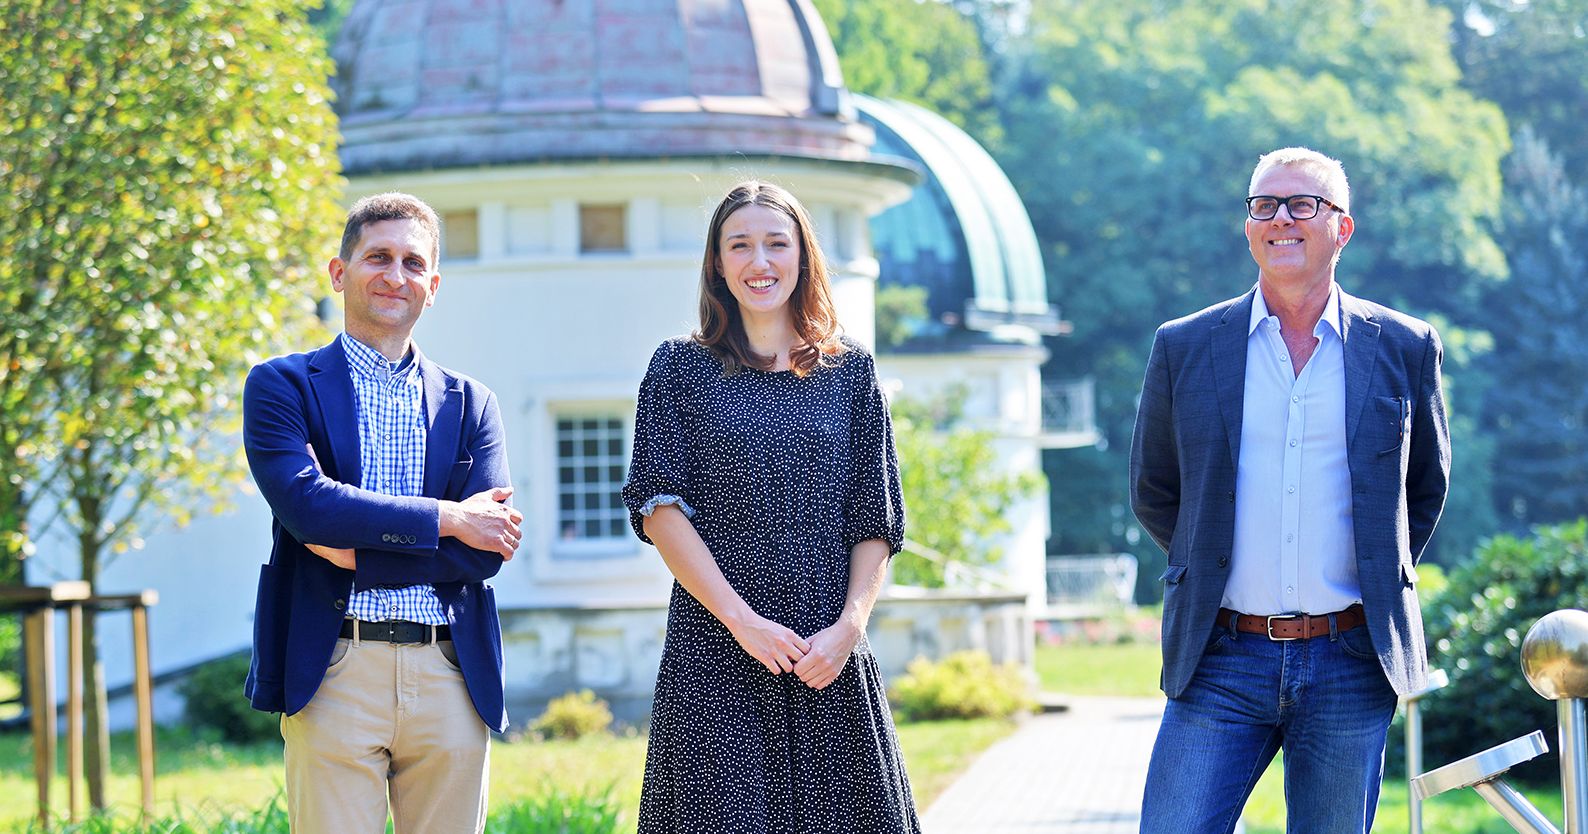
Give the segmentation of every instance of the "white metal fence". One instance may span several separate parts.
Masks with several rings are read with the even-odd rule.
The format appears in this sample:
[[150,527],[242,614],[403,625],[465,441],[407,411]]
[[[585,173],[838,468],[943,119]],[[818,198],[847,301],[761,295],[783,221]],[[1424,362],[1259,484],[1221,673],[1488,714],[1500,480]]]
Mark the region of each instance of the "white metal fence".
[[1051,555],[1046,559],[1047,599],[1050,613],[1056,615],[1093,613],[1130,606],[1133,602],[1138,567],[1136,558],[1129,554],[1096,554],[1092,555]]

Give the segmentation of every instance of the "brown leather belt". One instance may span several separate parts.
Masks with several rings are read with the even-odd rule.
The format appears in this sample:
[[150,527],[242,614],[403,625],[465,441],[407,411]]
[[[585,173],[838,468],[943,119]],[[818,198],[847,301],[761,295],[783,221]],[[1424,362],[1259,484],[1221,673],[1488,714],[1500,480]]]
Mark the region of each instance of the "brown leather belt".
[[1223,608],[1219,609],[1217,624],[1226,627],[1234,617],[1236,631],[1266,636],[1273,641],[1284,641],[1313,638],[1330,634],[1330,617],[1334,618],[1336,632],[1345,632],[1363,625],[1366,621],[1362,605],[1357,603],[1341,611],[1330,614],[1310,615],[1306,614],[1265,616],[1244,614]]

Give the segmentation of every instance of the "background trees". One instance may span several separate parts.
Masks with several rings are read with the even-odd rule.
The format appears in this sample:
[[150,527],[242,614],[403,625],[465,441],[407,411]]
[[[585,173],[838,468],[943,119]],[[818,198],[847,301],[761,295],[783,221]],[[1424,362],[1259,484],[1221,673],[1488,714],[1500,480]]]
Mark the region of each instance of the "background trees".
[[985,143],[998,134],[998,115],[994,107],[991,74],[974,22],[945,3],[926,0],[814,0],[834,42],[847,87],[854,91],[882,98],[907,100],[939,113]]
[[1511,280],[1492,291],[1488,308],[1495,350],[1486,357],[1485,369],[1504,384],[1492,385],[1485,400],[1482,425],[1496,444],[1496,455],[1506,463],[1494,469],[1493,496],[1502,514],[1512,522],[1573,520],[1588,511],[1588,387],[1582,383],[1588,376],[1588,259],[1581,247],[1588,238],[1588,218],[1583,211],[1584,189],[1569,181],[1561,161],[1530,128],[1523,127],[1507,166],[1506,216],[1502,237],[1512,268]]
[[1577,202],[1588,187],[1588,144],[1581,141],[1581,115],[1588,106],[1588,6],[1574,0],[1442,0],[1454,12],[1453,51],[1469,88],[1501,105],[1511,123],[1516,147],[1504,170],[1505,218],[1498,239],[1512,271],[1509,283],[1492,288],[1485,300],[1494,342],[1472,385],[1484,440],[1493,444],[1491,521],[1519,534],[1532,525],[1570,521],[1588,513],[1588,493],[1581,475],[1588,456],[1580,437],[1585,417],[1581,386],[1585,265],[1577,250],[1585,228]]
[[[14,0],[0,24],[0,176],[0,370],[1,541],[11,563],[41,531],[22,523],[59,524],[78,548],[83,578],[93,583],[107,558],[140,544],[138,523],[178,522],[211,506],[243,471],[234,456],[220,456],[211,442],[235,427],[238,390],[247,368],[312,327],[318,256],[333,246],[339,223],[335,122],[326,85],[331,68],[298,0],[263,0],[242,5],[186,0],[149,6],[118,0]],[[89,713],[91,800],[102,806],[102,710],[93,708],[103,684],[94,659]],[[90,626],[87,657],[97,658]]]
[[1505,276],[1505,263],[1490,228],[1499,211],[1500,159],[1508,143],[1500,110],[1463,89],[1446,37],[1449,13],[1418,0],[1317,4],[1248,0],[1215,4],[1175,1],[1127,4],[1074,0],[1033,4],[1027,34],[1011,47],[1010,74],[997,89],[1007,137],[1002,156],[1045,243],[1054,297],[1075,324],[1074,337],[1053,341],[1054,365],[1096,373],[1102,448],[1081,454],[1059,453],[1059,470],[1075,467],[1078,477],[1053,477],[1054,551],[1151,550],[1136,532],[1125,506],[1126,450],[1146,354],[1155,325],[1246,290],[1256,279],[1241,233],[1241,200],[1258,153],[1283,145],[1304,144],[1337,155],[1351,175],[1358,233],[1341,262],[1341,282],[1355,293],[1444,321],[1447,329],[1471,326],[1485,286]]
[[[974,583],[954,582],[952,565],[976,568],[997,563],[1003,555],[993,541],[1012,528],[1006,516],[1020,502],[1030,500],[1041,487],[1041,477],[1031,472],[1012,473],[1000,469],[995,433],[964,426],[961,413],[965,397],[959,390],[932,401],[896,400],[890,404],[899,459],[902,490],[908,514],[906,550],[894,558],[891,568],[893,581],[907,586],[940,587]],[[931,552],[922,554],[920,545]]]
[[[1255,276],[1240,233],[1239,201],[1258,153],[1285,144],[1307,144],[1342,158],[1352,177],[1358,232],[1339,270],[1347,289],[1434,320],[1445,339],[1447,383],[1456,451],[1451,501],[1429,555],[1444,562],[1461,561],[1503,523],[1513,529],[1588,513],[1587,496],[1562,488],[1582,466],[1572,441],[1572,387],[1556,383],[1576,362],[1556,338],[1579,339],[1569,317],[1584,292],[1567,256],[1576,229],[1558,197],[1555,214],[1530,218],[1545,191],[1579,188],[1588,171],[1588,145],[1580,141],[1576,115],[1588,107],[1588,8],[1576,0],[1352,0],[1342,3],[1058,0],[851,0],[818,3],[838,44],[847,82],[857,91],[909,99],[948,113],[991,149],[1021,192],[1043,244],[1053,298],[1076,328],[1072,336],[1050,341],[1055,375],[1095,374],[1102,441],[1096,448],[1048,452],[1054,533],[1049,552],[1131,551],[1149,563],[1160,555],[1137,531],[1125,500],[1125,452],[1147,349],[1156,324],[1249,288]],[[1528,306],[1547,305],[1543,284],[1564,297],[1533,321],[1548,335],[1519,333]],[[920,72],[942,79],[960,79],[966,94],[943,96]],[[1553,175],[1539,167],[1550,153],[1558,159]],[[1526,418],[1518,410],[1548,402]],[[992,93],[980,94],[983,71]]]

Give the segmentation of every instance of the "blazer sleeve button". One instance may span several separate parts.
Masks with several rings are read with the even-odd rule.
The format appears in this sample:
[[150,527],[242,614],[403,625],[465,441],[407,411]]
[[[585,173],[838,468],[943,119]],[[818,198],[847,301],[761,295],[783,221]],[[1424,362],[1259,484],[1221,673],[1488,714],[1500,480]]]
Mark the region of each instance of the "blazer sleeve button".
[[1218,567],[1226,567],[1229,560],[1227,556],[1220,556],[1217,561]]

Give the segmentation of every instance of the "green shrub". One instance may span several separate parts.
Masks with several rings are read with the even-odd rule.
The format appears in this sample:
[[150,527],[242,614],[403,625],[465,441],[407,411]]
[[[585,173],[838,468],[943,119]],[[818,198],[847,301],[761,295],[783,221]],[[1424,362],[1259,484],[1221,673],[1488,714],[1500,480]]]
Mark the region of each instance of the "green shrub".
[[586,689],[578,692],[570,692],[550,701],[546,709],[531,725],[531,730],[551,738],[577,739],[587,735],[607,731],[612,723],[613,717],[606,702],[597,698],[591,690]]
[[[1424,699],[1424,765],[1428,770],[1539,729],[1553,740],[1557,721],[1554,704],[1534,694],[1520,670],[1521,642],[1528,629],[1541,617],[1555,610],[1588,606],[1588,520],[1571,524],[1535,528],[1530,537],[1498,536],[1483,543],[1472,561],[1450,571],[1447,588],[1423,603],[1432,667],[1446,670],[1450,685]],[[1514,771],[1523,780],[1554,781],[1556,770],[1554,751]]]
[[950,718],[1009,717],[1033,705],[1029,686],[1021,669],[1015,664],[995,665],[983,651],[960,651],[949,655],[936,663],[919,657],[909,665],[907,674],[896,681],[890,694],[890,700],[902,720],[929,720]]
[[250,654],[243,652],[212,661],[197,668],[179,688],[186,702],[186,715],[189,722],[196,727],[212,729],[219,732],[225,740],[235,743],[249,743],[280,738],[279,715],[254,710],[243,692],[243,684],[249,668]]
[[1435,604],[1448,587],[1450,583],[1449,575],[1443,567],[1425,560],[1417,566],[1417,589],[1424,608],[1428,609]]

